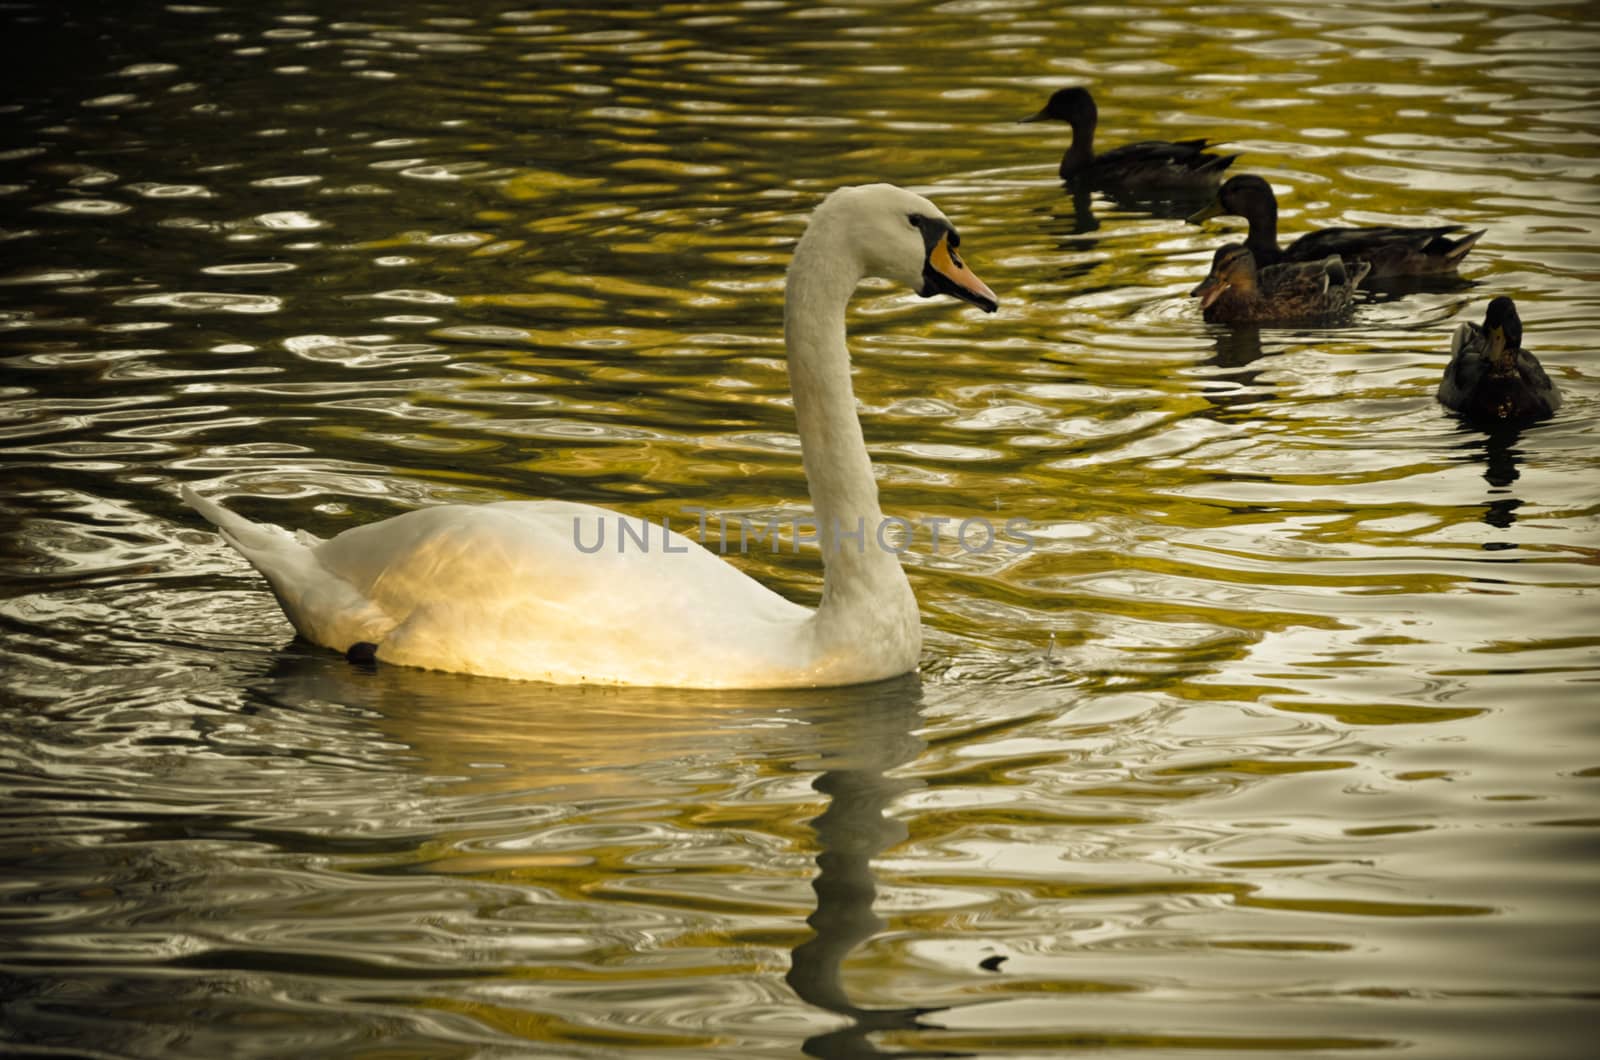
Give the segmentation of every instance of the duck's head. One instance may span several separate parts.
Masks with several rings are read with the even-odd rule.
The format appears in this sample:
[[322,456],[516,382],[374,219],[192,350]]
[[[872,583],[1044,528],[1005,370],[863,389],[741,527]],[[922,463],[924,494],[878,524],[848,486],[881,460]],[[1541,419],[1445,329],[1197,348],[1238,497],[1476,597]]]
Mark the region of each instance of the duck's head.
[[1513,352],[1520,348],[1522,340],[1522,325],[1513,300],[1507,296],[1498,296],[1488,303],[1482,329],[1488,342],[1491,359],[1497,362],[1510,360]]
[[1270,184],[1264,179],[1253,174],[1240,174],[1230,178],[1221,185],[1213,202],[1190,215],[1187,220],[1197,224],[1207,219],[1224,215],[1250,217],[1265,210],[1276,216],[1276,199]]
[[1241,244],[1227,244],[1216,250],[1209,275],[1189,293],[1193,297],[1199,297],[1202,310],[1208,308],[1229,289],[1254,290],[1256,286],[1256,270],[1254,256],[1248,248]]
[[996,294],[968,268],[958,251],[961,237],[944,213],[927,198],[887,183],[839,189],[828,197],[812,222],[839,229],[860,256],[864,273],[902,282],[924,298],[945,293],[974,305],[989,313],[999,308]]
[[1059,121],[1070,123],[1076,127],[1085,123],[1092,124],[1097,120],[1097,107],[1090,92],[1082,87],[1071,87],[1056,91],[1038,113],[1020,120],[1020,122]]

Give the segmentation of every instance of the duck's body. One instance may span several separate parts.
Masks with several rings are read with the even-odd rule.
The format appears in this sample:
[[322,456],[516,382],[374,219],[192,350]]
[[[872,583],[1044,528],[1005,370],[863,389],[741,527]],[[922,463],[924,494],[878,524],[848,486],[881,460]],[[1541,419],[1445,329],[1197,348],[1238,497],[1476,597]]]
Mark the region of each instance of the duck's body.
[[1217,187],[1223,173],[1238,155],[1219,155],[1206,152],[1209,142],[1203,138],[1180,141],[1143,141],[1122,145],[1097,154],[1093,143],[1099,113],[1091,94],[1081,86],[1057,90],[1040,112],[1021,121],[1028,122],[1051,120],[1067,122],[1073,129],[1073,139],[1059,166],[1059,177],[1076,187],[1099,188],[1132,193],[1156,194],[1178,192],[1202,193]]
[[1328,322],[1347,316],[1354,305],[1356,291],[1369,269],[1365,263],[1347,264],[1334,255],[1315,262],[1289,263],[1258,269],[1251,250],[1241,244],[1227,244],[1215,253],[1210,274],[1190,294],[1201,299],[1203,318],[1211,323]]
[[1303,235],[1286,247],[1279,247],[1277,231],[1277,202],[1269,183],[1256,175],[1242,174],[1228,179],[1218,191],[1216,201],[1189,217],[1193,223],[1224,214],[1245,217],[1249,227],[1245,244],[1262,268],[1286,263],[1319,261],[1335,255],[1347,262],[1364,262],[1372,268],[1368,280],[1392,280],[1407,277],[1449,276],[1456,273],[1461,261],[1484,234],[1483,229],[1452,237],[1464,227],[1459,225],[1425,227],[1383,226],[1325,228]]
[[897,555],[875,543],[883,518],[854,403],[844,325],[846,303],[855,286],[868,274],[902,280],[924,295],[948,292],[993,312],[995,296],[959,261],[955,229],[927,199],[885,184],[837,191],[820,206],[796,249],[786,288],[785,330],[796,415],[825,565],[822,601],[816,611],[786,600],[689,538],[604,508],[558,501],[438,506],[351,529],[329,540],[252,523],[185,489],[185,497],[268,579],[287,617],[304,638],[341,652],[360,649],[380,662],[519,679],[709,688],[799,687],[856,683],[896,676],[916,668],[921,642],[918,607]]
[[1512,298],[1501,296],[1490,301],[1482,326],[1463,321],[1453,336],[1451,357],[1436,394],[1441,404],[1468,419],[1482,422],[1531,421],[1551,416],[1561,405],[1561,395],[1534,355],[1521,348],[1521,323]]

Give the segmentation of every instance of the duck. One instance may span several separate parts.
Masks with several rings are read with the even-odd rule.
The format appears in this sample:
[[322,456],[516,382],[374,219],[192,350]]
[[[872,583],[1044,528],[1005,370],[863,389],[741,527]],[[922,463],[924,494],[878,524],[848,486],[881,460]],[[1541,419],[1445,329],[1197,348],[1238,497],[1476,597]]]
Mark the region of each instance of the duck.
[[1463,321],[1453,335],[1450,359],[1436,393],[1439,403],[1467,419],[1487,422],[1532,421],[1550,416],[1561,406],[1562,397],[1536,357],[1522,347],[1522,325],[1513,298],[1501,295],[1488,302],[1482,326]]
[[1262,268],[1284,263],[1319,261],[1334,254],[1349,262],[1364,262],[1371,266],[1370,280],[1455,275],[1462,260],[1486,231],[1478,230],[1452,238],[1464,225],[1424,227],[1387,226],[1322,228],[1302,236],[1285,248],[1279,248],[1277,237],[1277,200],[1269,182],[1253,173],[1233,176],[1220,186],[1213,202],[1190,215],[1189,221],[1197,224],[1215,216],[1230,215],[1246,218],[1249,227],[1245,242]]
[[1092,144],[1099,113],[1091,93],[1083,87],[1069,87],[1054,92],[1042,110],[1020,122],[1059,121],[1070,123],[1074,137],[1059,166],[1059,177],[1070,184],[1126,190],[1132,192],[1203,192],[1216,189],[1223,173],[1238,156],[1207,153],[1208,141],[1204,138],[1179,141],[1142,141],[1118,146],[1097,155]]
[[785,273],[784,336],[794,412],[824,567],[821,601],[814,609],[784,598],[688,536],[607,508],[554,499],[429,506],[323,538],[249,520],[184,486],[181,494],[264,578],[299,636],[365,665],[393,665],[559,684],[603,684],[691,688],[792,688],[848,685],[890,678],[916,670],[922,646],[918,605],[896,551],[880,545],[885,521],[854,398],[845,313],[855,287],[870,277],[899,282],[924,298],[944,294],[993,314],[999,300],[961,257],[958,229],[928,198],[891,184],[836,189],[815,207]]
[[1214,255],[1210,273],[1189,295],[1200,298],[1204,320],[1213,323],[1251,323],[1331,320],[1346,315],[1353,306],[1355,293],[1370,268],[1365,262],[1347,263],[1334,254],[1315,262],[1292,262],[1259,269],[1252,251],[1244,244],[1232,243],[1219,248]]

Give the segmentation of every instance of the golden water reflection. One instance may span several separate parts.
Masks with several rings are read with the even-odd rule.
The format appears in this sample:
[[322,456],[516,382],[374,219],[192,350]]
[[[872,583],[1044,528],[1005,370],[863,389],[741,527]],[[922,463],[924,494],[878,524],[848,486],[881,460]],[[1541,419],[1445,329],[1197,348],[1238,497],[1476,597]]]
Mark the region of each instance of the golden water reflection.
[[[1594,154],[1599,28],[1589,5],[1553,2],[1055,6],[1029,1],[807,5],[778,1],[490,11],[401,3],[381,12],[13,4],[13,89],[0,108],[1,461],[0,784],[6,1048],[144,1056],[819,1055],[1411,1051],[1444,1056],[1583,1055],[1592,1013],[1596,524],[1594,351],[1600,347],[1600,163]],[[594,501],[692,531],[696,506],[730,522],[806,516],[781,343],[782,268],[809,211],[831,187],[875,179],[913,185],[943,206],[1005,308],[994,318],[869,283],[850,314],[858,396],[887,511],[909,518],[1027,518],[1038,546],[1024,554],[916,542],[904,558],[923,608],[927,648],[918,680],[795,696],[541,688],[402,671],[365,672],[293,641],[265,587],[175,497],[188,482],[256,517],[326,533],[428,503],[547,496]],[[1235,330],[1204,325],[1188,295],[1234,222],[1187,225],[1175,209],[1064,193],[1055,174],[1066,130],[1015,122],[1069,82],[1093,87],[1103,141],[1209,136],[1277,188],[1284,236],[1338,223],[1455,223],[1489,230],[1454,285],[1372,295],[1344,328]],[[1559,417],[1511,433],[1458,425],[1432,399],[1454,326],[1500,292],[1515,294],[1533,348],[1568,398]],[[786,547],[733,559],[796,600],[817,599],[817,555]]]

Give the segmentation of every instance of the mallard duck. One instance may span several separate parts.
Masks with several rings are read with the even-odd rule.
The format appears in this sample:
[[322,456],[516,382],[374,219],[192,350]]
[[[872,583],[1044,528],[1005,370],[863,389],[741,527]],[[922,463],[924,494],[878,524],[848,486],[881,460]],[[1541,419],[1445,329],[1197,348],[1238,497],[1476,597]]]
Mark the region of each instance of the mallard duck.
[[1262,268],[1288,262],[1311,262],[1337,255],[1347,261],[1367,262],[1371,267],[1370,279],[1450,275],[1485,231],[1480,229],[1452,239],[1448,233],[1460,231],[1463,226],[1412,227],[1390,226],[1324,228],[1307,234],[1281,250],[1277,240],[1277,202],[1269,182],[1258,176],[1243,173],[1227,180],[1221,187],[1214,202],[1188,217],[1194,223],[1225,214],[1246,218],[1250,230],[1245,242]]
[[1522,326],[1512,298],[1500,295],[1489,302],[1482,326],[1463,321],[1453,336],[1450,360],[1436,394],[1441,404],[1469,419],[1493,421],[1533,420],[1550,416],[1560,407],[1562,397],[1534,355],[1521,348]]
[[1370,268],[1365,262],[1346,263],[1334,254],[1316,262],[1285,263],[1257,270],[1254,254],[1243,244],[1228,244],[1216,251],[1209,276],[1191,291],[1191,296],[1199,297],[1205,321],[1215,323],[1250,323],[1324,320],[1346,314],[1353,305],[1355,291]]
[[1056,91],[1041,111],[1021,122],[1054,120],[1070,123],[1074,139],[1061,160],[1059,176],[1069,183],[1138,191],[1204,191],[1216,187],[1224,171],[1238,155],[1206,154],[1207,139],[1195,139],[1176,142],[1144,141],[1118,146],[1096,155],[1092,143],[1099,113],[1088,89],[1073,87]]

